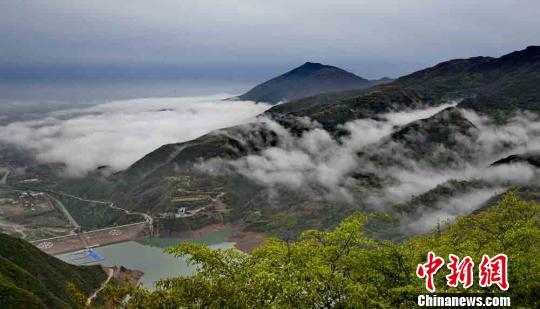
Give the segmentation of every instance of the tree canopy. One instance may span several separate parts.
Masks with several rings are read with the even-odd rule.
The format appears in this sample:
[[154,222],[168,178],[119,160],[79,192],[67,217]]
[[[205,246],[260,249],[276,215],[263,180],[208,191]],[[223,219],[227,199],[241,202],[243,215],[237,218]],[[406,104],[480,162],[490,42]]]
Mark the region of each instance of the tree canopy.
[[139,287],[107,287],[102,295],[113,307],[122,308],[317,308],[325,307],[346,308],[407,308],[415,306],[418,294],[427,294],[423,280],[416,276],[416,265],[425,262],[428,251],[432,251],[448,261],[448,255],[470,256],[478,266],[484,254],[491,256],[503,253],[508,256],[508,271],[510,287],[507,291],[501,291],[495,286],[484,288],[479,286],[476,273],[473,286],[466,290],[447,286],[445,275],[449,274],[445,266],[435,276],[436,293],[493,293],[512,297],[512,304],[535,307],[540,304],[540,220],[540,205],[520,199],[513,191],[503,197],[498,205],[481,212],[458,218],[454,222],[427,235],[418,236],[403,242],[377,241],[367,236],[363,229],[369,217],[359,213],[346,218],[336,229],[329,231],[307,230],[294,242],[271,238],[250,254],[245,254],[234,249],[211,249],[205,246],[191,243],[182,243],[167,249],[168,253],[178,256],[190,255],[190,262],[199,266],[197,275],[176,277],[159,281],[155,292]]

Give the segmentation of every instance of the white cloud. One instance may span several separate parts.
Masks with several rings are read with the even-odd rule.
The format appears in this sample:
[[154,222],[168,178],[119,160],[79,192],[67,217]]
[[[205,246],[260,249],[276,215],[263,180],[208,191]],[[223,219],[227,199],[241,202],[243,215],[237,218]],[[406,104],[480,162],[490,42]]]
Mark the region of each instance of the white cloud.
[[419,119],[423,119],[428,118],[433,115],[446,108],[451,107],[455,107],[457,104],[457,102],[452,102],[450,103],[442,104],[438,106],[406,112],[398,112],[388,113],[382,116],[386,119],[393,125],[404,125],[411,122]]
[[126,168],[140,158],[163,144],[181,142],[193,139],[216,129],[232,126],[254,120],[255,116],[266,110],[269,106],[265,104],[258,104],[248,101],[222,101],[229,95],[215,95],[216,96],[168,98],[151,98],[117,101],[88,108],[66,110],[53,113],[41,120],[11,123],[0,128],[0,141],[14,144],[33,151],[39,161],[46,163],[62,163],[66,165],[66,174],[74,176],[82,175],[102,165],[108,165],[115,171]]
[[[299,138],[291,135],[287,130],[270,120],[266,120],[278,134],[280,141],[279,145],[239,159],[231,161],[216,159],[200,164],[199,167],[207,171],[237,172],[252,180],[269,187],[280,186],[295,190],[302,189],[313,192],[318,195],[358,202],[367,207],[372,207],[379,210],[391,210],[390,206],[410,200],[414,196],[422,194],[451,179],[466,180],[482,180],[491,188],[506,188],[535,182],[539,178],[537,170],[526,164],[515,164],[490,167],[491,163],[509,154],[531,149],[539,142],[540,130],[538,119],[531,115],[518,115],[505,125],[494,126],[489,120],[468,111],[464,111],[467,118],[476,125],[481,133],[470,138],[460,138],[458,142],[468,150],[466,154],[453,153],[458,163],[449,166],[433,166],[418,158],[407,158],[400,155],[404,146],[396,142],[379,143],[401,126],[416,120],[427,118],[454,104],[448,104],[433,108],[382,115],[381,120],[359,119],[344,124],[343,128],[351,134],[337,140],[327,132],[317,127],[305,133]],[[368,178],[374,175],[382,180],[383,187],[376,190],[367,190],[357,184],[350,176],[354,173],[366,174]],[[380,158],[393,158],[383,166],[376,166],[364,156],[358,156],[359,151],[368,156],[375,153]],[[442,158],[451,151],[441,145],[436,151]],[[475,208],[478,204],[466,203],[465,207],[467,211]],[[470,161],[465,160],[462,155],[472,157]],[[432,157],[437,158],[435,152]]]
[[424,233],[429,231],[437,226],[437,224],[446,224],[459,216],[467,214],[477,209],[495,195],[504,192],[504,190],[500,188],[496,188],[492,189],[482,189],[478,190],[442,201],[435,205],[435,209],[427,209],[423,208],[423,211],[417,211],[420,215],[405,226],[407,230],[418,233]]
[[[421,222],[426,226],[472,211],[491,195],[511,186],[538,182],[538,171],[526,164],[515,164],[490,167],[491,163],[507,155],[540,148],[540,121],[535,115],[520,114],[504,125],[493,125],[490,120],[466,110],[465,115],[479,130],[479,136],[472,141],[464,138],[460,143],[473,143],[473,161],[461,163],[451,169],[426,165],[416,158],[402,158],[396,150],[403,146],[396,143],[378,143],[401,126],[413,121],[429,117],[454,104],[446,104],[433,108],[385,114],[379,120],[359,119],[344,124],[342,128],[351,134],[338,139],[307,118],[301,121],[311,129],[298,138],[285,128],[270,119],[258,119],[279,136],[279,145],[233,161],[213,159],[198,166],[209,172],[235,172],[268,187],[283,186],[293,190],[310,190],[321,196],[353,201],[360,197],[364,205],[383,210],[389,206],[409,200],[412,196],[422,194],[451,179],[484,180],[490,189],[473,192],[459,200],[455,198],[439,208],[427,210]],[[223,96],[146,99],[118,101],[83,109],[75,109],[56,112],[41,120],[13,123],[0,128],[0,141],[13,143],[34,151],[38,160],[48,163],[62,163],[66,165],[66,172],[71,175],[82,175],[101,165],[109,165],[114,170],[121,170],[161,145],[189,140],[213,130],[252,121],[270,106],[244,101],[222,101]],[[357,172],[374,175],[384,180],[382,188],[370,192],[356,185],[350,175]],[[358,152],[370,152],[392,156],[396,161],[381,167],[375,167],[364,157],[358,156]]]
[[468,110],[463,110],[465,117],[478,127],[480,131],[479,141],[481,142],[486,154],[496,153],[500,155],[531,151],[540,151],[540,116],[526,112],[518,113],[506,123],[503,125],[493,125],[492,121],[486,117],[480,116],[472,111]]
[[343,129],[351,133],[337,141],[325,130],[318,128],[313,129],[305,133],[299,138],[294,137],[286,130],[270,120],[264,120],[275,128],[280,137],[280,146],[264,149],[261,153],[250,155],[234,161],[226,161],[215,159],[200,165],[201,170],[214,171],[229,167],[243,175],[255,181],[268,186],[281,185],[296,189],[302,187],[317,187],[332,195],[352,201],[352,197],[345,188],[347,178],[346,176],[361,164],[368,164],[358,160],[357,153],[367,145],[375,143],[391,133],[396,125],[402,125],[408,122],[429,117],[446,108],[455,105],[455,103],[441,105],[437,107],[382,115],[382,120],[360,119],[349,122],[343,125]]

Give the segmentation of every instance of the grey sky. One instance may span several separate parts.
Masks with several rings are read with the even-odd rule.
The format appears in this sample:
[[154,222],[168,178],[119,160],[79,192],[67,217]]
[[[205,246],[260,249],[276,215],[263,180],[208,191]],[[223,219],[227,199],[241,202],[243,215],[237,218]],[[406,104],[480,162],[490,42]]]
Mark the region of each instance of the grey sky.
[[158,1],[136,0],[127,1],[101,0],[76,1],[68,0],[46,1],[36,0],[30,1],[2,0],[0,6],[0,67],[10,67],[9,73],[21,67],[62,68],[136,68],[142,72],[147,68],[176,68],[187,76],[195,72],[226,77],[228,73],[256,78],[274,74],[307,61],[315,61],[340,66],[366,77],[398,76],[447,59],[480,55],[496,56],[531,45],[540,44],[540,1],[459,0],[437,1],[420,0],[326,1],[210,1],[198,0]]

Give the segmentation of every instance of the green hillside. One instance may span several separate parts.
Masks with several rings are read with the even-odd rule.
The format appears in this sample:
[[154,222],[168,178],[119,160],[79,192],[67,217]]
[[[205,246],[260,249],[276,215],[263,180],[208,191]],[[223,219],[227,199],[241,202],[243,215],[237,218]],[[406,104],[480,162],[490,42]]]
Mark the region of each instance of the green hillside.
[[72,304],[67,288],[68,284],[72,283],[87,295],[98,288],[106,278],[106,274],[100,266],[73,266],[46,254],[25,241],[0,233],[0,308],[71,308]]

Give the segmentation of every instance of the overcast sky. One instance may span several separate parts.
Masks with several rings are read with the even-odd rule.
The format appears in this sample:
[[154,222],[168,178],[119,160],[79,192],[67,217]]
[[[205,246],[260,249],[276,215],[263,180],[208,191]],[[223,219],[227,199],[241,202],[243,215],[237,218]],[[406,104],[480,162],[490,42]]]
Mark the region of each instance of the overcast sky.
[[130,69],[137,74],[149,68],[167,68],[185,75],[220,77],[244,75],[248,78],[260,78],[278,73],[307,61],[313,61],[340,66],[366,78],[395,77],[452,58],[486,55],[497,56],[540,43],[540,1],[464,0],[436,1],[432,0],[358,1],[280,1],[213,1],[195,0],[161,1],[133,0],[129,1],[99,0],[76,1],[68,0],[47,1],[37,0],[32,1],[2,0],[0,4],[0,65],[8,75],[31,70],[36,67],[77,72],[77,68],[100,70],[107,68]]

